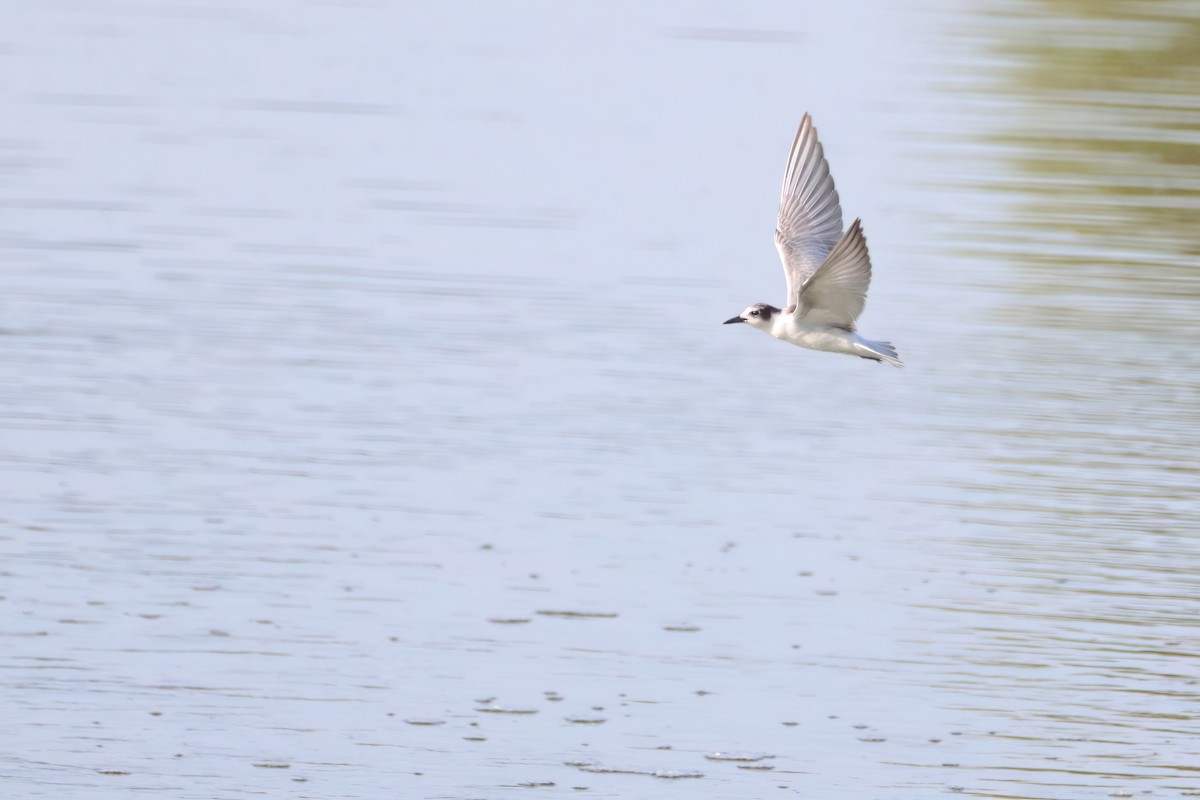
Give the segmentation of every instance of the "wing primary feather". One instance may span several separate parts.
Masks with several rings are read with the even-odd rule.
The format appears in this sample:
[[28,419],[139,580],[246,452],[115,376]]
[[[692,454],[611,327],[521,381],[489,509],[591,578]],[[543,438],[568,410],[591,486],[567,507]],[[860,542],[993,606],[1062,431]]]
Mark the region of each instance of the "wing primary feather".
[[796,314],[809,320],[853,330],[855,321],[864,308],[871,275],[870,256],[860,219],[856,219],[832,249],[822,263],[800,288]]
[[810,114],[805,113],[792,144],[784,174],[775,233],[776,245],[783,264],[788,287],[788,306],[797,305],[799,288],[815,271],[831,252],[842,232],[842,217],[839,199],[831,173]]

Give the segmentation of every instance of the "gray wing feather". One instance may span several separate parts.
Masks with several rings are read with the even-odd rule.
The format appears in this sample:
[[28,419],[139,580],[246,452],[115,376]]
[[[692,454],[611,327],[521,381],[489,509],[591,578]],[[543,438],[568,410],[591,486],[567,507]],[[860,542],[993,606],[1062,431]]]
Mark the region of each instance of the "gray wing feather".
[[788,286],[788,308],[797,306],[799,289],[830,253],[842,232],[842,215],[839,198],[826,160],[810,115],[805,114],[794,140],[783,179],[779,212],[775,234],[776,245],[783,263]]
[[855,321],[864,309],[871,276],[870,257],[860,220],[856,219],[848,230],[837,242],[824,261],[800,288],[797,315],[804,317],[806,321],[817,322],[853,330]]

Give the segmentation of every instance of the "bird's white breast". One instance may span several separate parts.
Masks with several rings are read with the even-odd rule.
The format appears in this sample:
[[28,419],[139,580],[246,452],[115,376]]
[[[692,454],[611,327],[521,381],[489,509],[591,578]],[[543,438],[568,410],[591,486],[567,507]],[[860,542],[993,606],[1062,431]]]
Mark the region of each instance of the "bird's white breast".
[[788,314],[779,314],[773,322],[770,332],[775,337],[795,345],[815,350],[855,354],[854,343],[858,337],[853,333],[839,328],[808,323],[802,318]]

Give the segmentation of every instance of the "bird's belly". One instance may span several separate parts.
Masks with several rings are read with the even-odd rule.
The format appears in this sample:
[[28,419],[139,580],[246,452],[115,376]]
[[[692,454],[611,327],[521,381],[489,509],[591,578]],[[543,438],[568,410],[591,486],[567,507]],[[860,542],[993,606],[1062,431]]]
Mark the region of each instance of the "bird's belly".
[[854,353],[855,334],[842,329],[825,326],[807,325],[800,321],[792,319],[772,330],[772,335],[789,343],[809,349],[843,353]]

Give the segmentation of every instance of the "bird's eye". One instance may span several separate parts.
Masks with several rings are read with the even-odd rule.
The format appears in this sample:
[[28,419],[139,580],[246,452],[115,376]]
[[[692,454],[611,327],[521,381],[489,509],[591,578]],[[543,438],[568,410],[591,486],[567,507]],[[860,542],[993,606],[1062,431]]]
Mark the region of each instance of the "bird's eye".
[[756,316],[754,317],[760,316],[760,311],[758,310],[755,310],[751,311],[751,316]]

